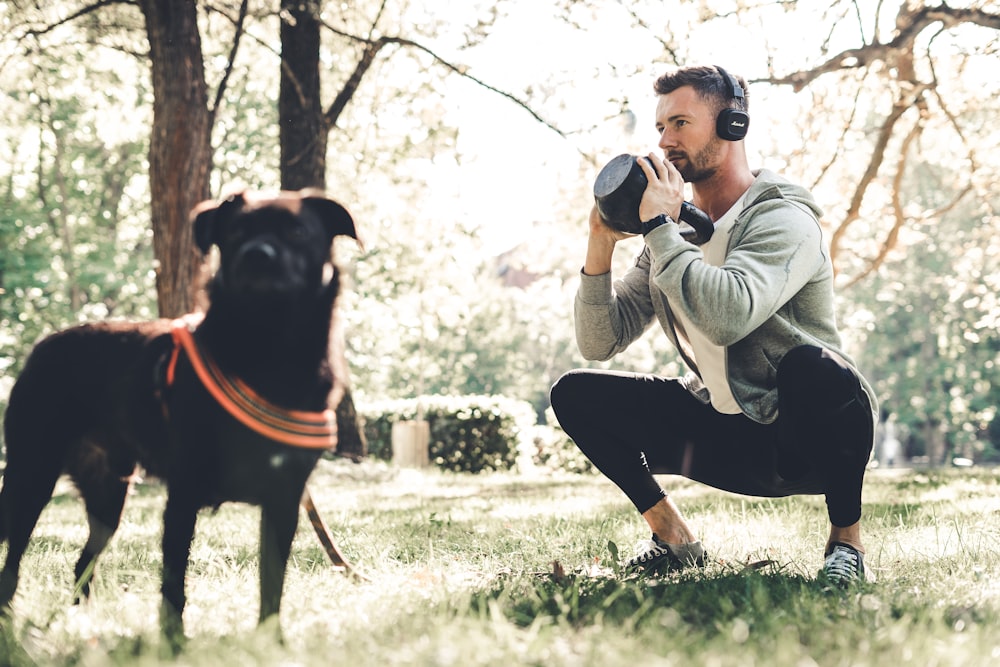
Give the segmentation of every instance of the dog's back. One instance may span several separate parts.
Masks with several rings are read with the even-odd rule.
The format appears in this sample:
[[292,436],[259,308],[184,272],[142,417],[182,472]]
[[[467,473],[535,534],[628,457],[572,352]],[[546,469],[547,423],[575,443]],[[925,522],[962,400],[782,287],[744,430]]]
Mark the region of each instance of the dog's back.
[[169,321],[142,323],[113,322],[81,325],[52,335],[40,342],[30,356],[11,393],[4,423],[8,470],[26,464],[59,469],[55,472],[84,472],[67,457],[85,456],[88,443],[128,456],[140,438],[148,445],[150,437],[162,432],[155,396],[156,365],[169,349]]

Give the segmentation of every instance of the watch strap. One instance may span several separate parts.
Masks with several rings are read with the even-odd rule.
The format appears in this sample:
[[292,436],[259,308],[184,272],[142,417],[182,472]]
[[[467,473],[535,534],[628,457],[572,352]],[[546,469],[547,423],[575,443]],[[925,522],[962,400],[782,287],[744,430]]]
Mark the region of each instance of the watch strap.
[[662,213],[648,221],[640,222],[640,224],[643,237],[653,230],[665,224],[674,222],[672,218],[666,214]]

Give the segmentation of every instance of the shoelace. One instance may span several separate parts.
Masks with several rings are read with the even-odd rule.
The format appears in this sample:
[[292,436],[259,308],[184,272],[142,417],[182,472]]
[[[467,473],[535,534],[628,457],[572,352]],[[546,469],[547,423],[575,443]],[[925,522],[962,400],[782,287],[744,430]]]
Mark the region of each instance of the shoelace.
[[636,551],[642,551],[626,563],[627,567],[645,563],[662,556],[669,556],[673,554],[668,549],[660,546],[653,540],[644,540],[637,543]]
[[853,581],[859,577],[859,557],[857,553],[851,549],[841,546],[836,546],[826,558],[823,570],[826,576],[833,581],[844,582]]

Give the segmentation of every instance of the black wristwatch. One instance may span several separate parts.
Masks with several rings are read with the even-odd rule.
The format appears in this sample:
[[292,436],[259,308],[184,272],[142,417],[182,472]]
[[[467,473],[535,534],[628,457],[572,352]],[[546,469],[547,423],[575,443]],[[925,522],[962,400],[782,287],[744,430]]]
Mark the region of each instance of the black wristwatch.
[[662,213],[648,221],[645,221],[640,223],[642,235],[645,236],[653,230],[667,223],[673,223],[674,221],[669,215]]

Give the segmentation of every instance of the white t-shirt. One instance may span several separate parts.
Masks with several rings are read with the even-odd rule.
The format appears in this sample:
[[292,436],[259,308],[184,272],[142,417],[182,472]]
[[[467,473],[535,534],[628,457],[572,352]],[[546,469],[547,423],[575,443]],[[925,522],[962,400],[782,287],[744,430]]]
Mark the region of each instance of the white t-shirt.
[[[688,343],[696,361],[702,380],[709,391],[712,405],[718,412],[726,414],[738,414],[742,412],[731,391],[727,377],[725,348],[714,344],[695,328],[683,313],[675,309],[678,335]],[[744,209],[745,192],[722,217],[715,221],[715,231],[708,242],[700,246],[706,263],[715,266],[720,266],[725,262],[729,232],[739,214]]]

